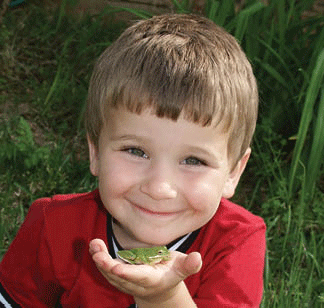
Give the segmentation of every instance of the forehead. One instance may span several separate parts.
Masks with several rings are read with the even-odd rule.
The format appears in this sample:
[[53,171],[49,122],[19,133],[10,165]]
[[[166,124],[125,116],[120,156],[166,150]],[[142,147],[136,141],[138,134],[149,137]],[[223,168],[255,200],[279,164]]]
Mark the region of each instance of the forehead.
[[100,138],[103,142],[111,140],[113,141],[128,142],[134,141],[136,143],[138,142],[158,150],[167,152],[181,150],[190,150],[213,153],[213,155],[222,156],[227,154],[227,146],[229,135],[225,132],[221,122],[216,126],[204,126],[187,120],[182,115],[178,120],[173,120],[166,118],[161,118],[157,116],[149,109],[144,110],[140,115],[129,111],[124,108],[120,108],[111,110],[102,131]]
[[119,129],[128,129],[128,126],[133,126],[140,130],[160,129],[160,127],[169,128],[171,130],[197,131],[198,134],[204,134],[202,133],[208,131],[215,135],[219,134],[228,135],[229,133],[227,122],[215,118],[209,125],[204,125],[193,120],[190,115],[186,115],[183,111],[175,120],[165,115],[161,116],[157,114],[156,110],[150,107],[143,108],[140,112],[131,111],[124,107],[120,107],[118,108],[112,108],[107,112],[105,112],[104,127],[109,128],[114,128],[119,127]]
[[233,119],[225,116],[223,112],[215,113],[207,123],[198,117],[200,116],[195,117],[195,116],[191,110],[182,109],[176,116],[174,116],[165,112],[160,112],[159,108],[154,105],[154,103],[145,103],[145,99],[142,102],[131,106],[123,104],[112,106],[106,105],[102,112],[102,118],[103,126],[108,124],[117,123],[125,117],[131,117],[135,120],[136,118],[140,119],[151,118],[156,121],[164,120],[169,123],[178,124],[184,123],[191,124],[196,127],[215,129],[219,133],[225,134],[229,134],[231,130],[232,124]]

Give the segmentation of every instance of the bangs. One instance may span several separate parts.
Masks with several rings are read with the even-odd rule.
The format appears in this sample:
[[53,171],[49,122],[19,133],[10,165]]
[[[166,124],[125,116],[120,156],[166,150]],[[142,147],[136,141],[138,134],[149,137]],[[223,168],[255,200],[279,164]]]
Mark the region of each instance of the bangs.
[[[178,93],[175,86],[172,85],[164,90],[157,86],[154,90],[154,84],[147,87],[137,86],[135,82],[126,84],[122,84],[118,88],[113,90],[111,94],[107,96],[107,103],[102,105],[103,107],[102,114],[106,116],[111,108],[124,108],[133,113],[140,114],[147,109],[151,109],[156,116],[160,118],[165,118],[177,121],[180,116],[191,122],[198,124],[202,126],[216,125],[222,120],[229,123],[224,124],[229,127],[231,121],[228,116],[224,117],[225,110],[220,110],[223,105],[219,104],[215,104],[215,98],[207,97],[202,97],[202,94],[195,88],[189,87],[187,92]],[[104,116],[103,119],[108,117]]]
[[[138,43],[127,51],[123,50],[123,57],[119,57],[119,61],[109,69],[111,78],[106,82],[105,102],[101,104],[104,115],[111,108],[125,107],[128,111],[139,114],[147,108],[152,109],[157,117],[166,118],[176,121],[181,115],[187,120],[203,126],[215,125],[223,119],[226,129],[231,125],[232,115],[231,104],[224,103],[229,100],[224,91],[224,87],[219,80],[219,69],[210,61],[211,57],[204,55],[206,51],[189,47],[190,43],[186,40],[178,37],[173,38],[171,34],[173,49],[169,47],[168,40],[164,37],[161,42],[155,42],[154,47],[149,41],[144,41],[142,46]],[[145,53],[145,47],[150,51]],[[233,96],[229,99],[233,101]]]

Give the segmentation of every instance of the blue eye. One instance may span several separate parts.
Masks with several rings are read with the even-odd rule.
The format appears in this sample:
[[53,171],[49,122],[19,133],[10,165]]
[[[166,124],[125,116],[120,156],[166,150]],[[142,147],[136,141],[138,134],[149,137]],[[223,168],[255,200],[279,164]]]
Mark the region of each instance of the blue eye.
[[206,164],[205,162],[195,157],[189,157],[183,160],[183,164],[187,165],[198,166],[205,166]]
[[126,148],[122,150],[132,155],[143,158],[148,158],[148,154],[147,156],[144,151],[138,148],[134,147],[129,147],[131,148]]

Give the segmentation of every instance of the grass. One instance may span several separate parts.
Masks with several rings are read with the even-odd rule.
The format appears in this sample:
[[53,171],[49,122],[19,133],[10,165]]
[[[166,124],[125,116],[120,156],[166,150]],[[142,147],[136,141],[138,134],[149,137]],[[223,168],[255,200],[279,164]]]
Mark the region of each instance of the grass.
[[[236,36],[253,64],[260,90],[260,114],[253,146],[253,155],[240,184],[234,199],[265,219],[267,226],[267,250],[265,274],[265,289],[262,307],[324,307],[324,172],[323,168],[324,148],[324,89],[323,85],[324,57],[324,19],[322,14],[308,14],[314,1],[273,0],[267,5],[255,0],[250,0],[238,9],[233,1],[206,0],[204,14]],[[78,17],[65,14],[64,6],[68,4],[67,0],[63,1],[59,11],[49,11],[33,0],[22,6],[9,10],[4,17],[0,32],[0,168],[0,257],[4,254],[19,228],[32,201],[37,198],[54,194],[88,191],[96,187],[96,180],[89,175],[85,134],[82,124],[82,115],[88,84],[94,61],[99,55],[119,34],[126,26],[114,18],[118,9],[108,7],[99,15]],[[187,12],[192,11],[191,2],[173,0],[177,12]],[[150,15],[145,12],[130,10],[136,18],[146,18]]]

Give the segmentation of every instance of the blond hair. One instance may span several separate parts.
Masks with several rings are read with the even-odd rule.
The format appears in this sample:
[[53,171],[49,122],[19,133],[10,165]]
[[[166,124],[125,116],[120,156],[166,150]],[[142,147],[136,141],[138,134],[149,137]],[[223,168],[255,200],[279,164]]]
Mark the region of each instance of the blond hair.
[[188,120],[203,126],[216,125],[221,122],[229,133],[228,153],[234,164],[240,159],[250,145],[256,124],[258,99],[257,86],[250,63],[234,37],[208,19],[194,15],[187,15],[171,14],[158,16],[138,22],[124,31],[120,37],[102,53],[96,64],[90,81],[85,118],[86,130],[91,141],[97,148],[100,133],[103,125],[107,120],[105,115],[110,108],[123,107],[132,112],[138,113],[147,108],[152,108],[157,116],[177,120],[180,114]]

